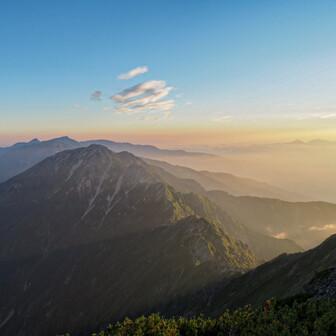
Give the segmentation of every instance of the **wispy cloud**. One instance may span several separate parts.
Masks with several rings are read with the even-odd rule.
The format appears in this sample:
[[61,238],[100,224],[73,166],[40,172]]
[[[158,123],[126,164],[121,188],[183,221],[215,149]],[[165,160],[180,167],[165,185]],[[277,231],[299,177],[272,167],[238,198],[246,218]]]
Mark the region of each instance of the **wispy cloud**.
[[170,120],[174,118],[170,116],[170,112],[168,110],[167,112],[163,112],[160,116],[147,115],[141,118],[142,121],[158,122],[159,121],[166,120]]
[[157,122],[163,120],[170,120],[174,118],[170,116],[170,112],[168,111],[169,112],[164,112],[162,116],[154,118],[153,122]]
[[274,238],[281,239],[285,239],[287,236],[288,235],[284,232],[277,234],[273,236]]
[[216,118],[212,119],[213,122],[223,123],[227,123],[231,122],[232,116],[223,116]]
[[304,114],[291,116],[287,116],[287,118],[292,119],[298,120],[299,121],[315,119],[332,119],[336,118],[336,113],[316,113],[312,114]]
[[116,108],[113,106],[106,106],[102,108],[104,109],[102,110],[112,110]]
[[101,91],[96,91],[92,93],[91,96],[91,100],[94,101],[99,102],[101,101],[102,93]]
[[185,105],[191,105],[193,103],[191,101],[187,101],[186,103],[185,101]]
[[323,231],[336,230],[336,224],[329,224],[325,225],[321,227],[319,227],[313,226],[308,229],[311,231]]
[[336,118],[336,113],[333,113],[329,114],[321,115],[320,118],[325,119],[327,119]]
[[134,77],[138,75],[143,74],[149,71],[147,66],[141,66],[143,67],[138,67],[134,69],[127,72],[128,73],[120,74],[118,77],[118,79],[122,80],[126,80]]
[[[150,110],[167,111],[171,109],[175,104],[175,100],[160,100],[167,96],[174,87],[167,87],[165,81],[150,80],[152,81],[147,81],[126,89],[121,92],[110,97],[117,105],[115,107],[115,113],[122,113],[131,114],[143,112]],[[109,107],[104,109],[110,109]]]

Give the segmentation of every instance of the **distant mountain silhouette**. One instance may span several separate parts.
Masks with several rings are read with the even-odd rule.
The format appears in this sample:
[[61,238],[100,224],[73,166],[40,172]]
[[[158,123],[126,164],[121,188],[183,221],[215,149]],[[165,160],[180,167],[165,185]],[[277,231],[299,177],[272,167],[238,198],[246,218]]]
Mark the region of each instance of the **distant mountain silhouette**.
[[288,201],[307,201],[312,199],[309,197],[295,193],[286,191],[271,185],[251,179],[238,177],[234,175],[225,173],[217,173],[206,171],[199,171],[189,168],[170,164],[166,162],[148,159],[146,161],[151,164],[162,168],[172,174],[179,177],[193,179],[198,182],[207,190],[221,190],[235,196],[254,196],[280,199]]
[[252,230],[277,237],[288,238],[293,240],[306,249],[316,246],[336,231],[336,204],[324,202],[289,202],[273,199],[246,196],[236,197],[222,191],[210,191],[205,194],[209,198],[234,218],[244,224]]
[[22,142],[16,143],[13,145],[9,147],[0,147],[0,155],[12,149],[17,148],[28,145],[33,144],[39,143],[40,141],[36,138],[35,138],[28,142]]
[[173,156],[210,156],[210,154],[196,153],[191,153],[181,150],[172,150],[160,149],[154,146],[144,145],[136,145],[128,143],[122,143],[106,140],[95,140],[79,142],[68,137],[62,137],[40,142],[39,140],[35,139],[27,143],[19,143],[7,148],[0,148],[0,182],[4,181],[22,172],[31,167],[35,164],[46,158],[64,150],[86,147],[92,144],[100,144],[105,146],[113,151],[118,152],[127,151],[135,155],[153,158],[159,158]]

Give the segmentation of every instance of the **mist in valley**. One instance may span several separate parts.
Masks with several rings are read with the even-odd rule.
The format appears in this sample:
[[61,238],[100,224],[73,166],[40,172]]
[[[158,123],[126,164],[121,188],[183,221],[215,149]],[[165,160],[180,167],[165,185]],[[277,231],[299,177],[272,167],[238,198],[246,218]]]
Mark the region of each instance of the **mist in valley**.
[[201,148],[196,150],[209,153],[215,155],[204,160],[197,157],[182,157],[180,158],[172,157],[165,159],[173,164],[187,166],[199,170],[206,170],[214,172],[222,172],[229,173],[262,181],[284,189],[304,195],[313,200],[322,200],[328,202],[336,203],[336,142],[318,140],[309,142],[294,141],[290,143],[269,144],[237,147],[211,148]]

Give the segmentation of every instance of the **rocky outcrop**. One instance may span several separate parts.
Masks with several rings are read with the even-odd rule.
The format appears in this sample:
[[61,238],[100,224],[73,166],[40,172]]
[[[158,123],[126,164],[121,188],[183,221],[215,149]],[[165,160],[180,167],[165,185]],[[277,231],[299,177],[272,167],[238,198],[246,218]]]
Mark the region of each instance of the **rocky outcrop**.
[[304,285],[302,293],[310,295],[315,299],[327,299],[336,298],[336,267],[330,267],[319,272],[315,272],[315,274],[312,280],[308,284]]

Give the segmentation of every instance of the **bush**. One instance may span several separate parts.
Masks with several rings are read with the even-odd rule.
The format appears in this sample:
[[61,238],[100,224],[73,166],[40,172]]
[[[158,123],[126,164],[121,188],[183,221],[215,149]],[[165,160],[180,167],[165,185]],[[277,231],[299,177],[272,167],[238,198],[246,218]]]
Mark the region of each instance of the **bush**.
[[148,317],[143,316],[133,321],[127,318],[123,322],[119,322],[113,325],[109,325],[107,329],[97,334],[92,334],[95,336],[125,336],[129,335],[178,336],[228,335],[233,336],[239,335],[244,336],[273,336],[284,335],[288,336],[317,335],[321,336],[336,335],[336,299],[326,300],[309,300],[303,301],[304,297],[300,296],[291,300],[282,300],[278,302],[274,299],[269,300],[264,307],[260,307],[253,311],[247,306],[232,313],[226,311],[223,315],[216,319],[207,318],[202,315],[198,317],[190,318],[165,318],[158,314],[153,314]]

